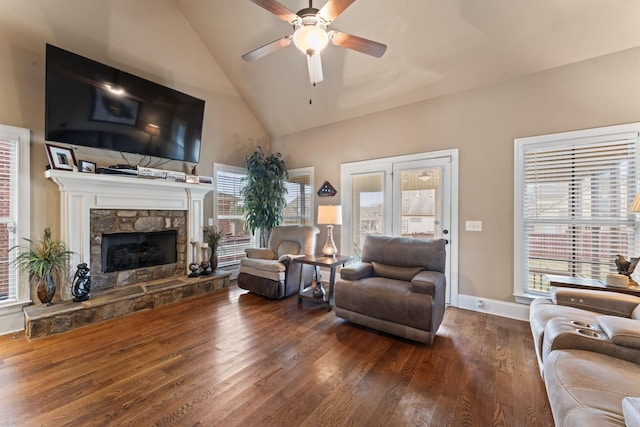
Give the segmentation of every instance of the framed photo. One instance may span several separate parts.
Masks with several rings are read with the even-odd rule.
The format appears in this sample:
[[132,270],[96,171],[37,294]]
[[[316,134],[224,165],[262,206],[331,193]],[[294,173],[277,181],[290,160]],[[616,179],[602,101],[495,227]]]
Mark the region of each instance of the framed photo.
[[89,173],[95,173],[96,171],[96,163],[88,161],[83,160],[79,160],[78,163],[78,168],[80,172]]
[[76,160],[73,151],[70,149],[50,144],[45,144],[49,163],[52,169],[62,170],[73,171],[76,164]]

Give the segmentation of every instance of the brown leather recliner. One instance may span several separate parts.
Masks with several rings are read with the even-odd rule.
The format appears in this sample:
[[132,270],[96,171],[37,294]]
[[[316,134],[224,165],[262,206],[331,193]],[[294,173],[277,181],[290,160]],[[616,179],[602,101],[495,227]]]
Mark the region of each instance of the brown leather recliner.
[[444,239],[423,239],[374,235],[367,235],[363,245],[361,257],[362,261],[344,267],[341,271],[341,277],[336,281],[334,291],[335,309],[336,315],[352,322],[416,341],[431,344],[444,317],[446,284],[445,273],[446,255]]
[[298,293],[302,270],[302,277],[306,286],[312,283],[314,270],[313,265],[306,265],[291,262],[292,259],[299,256],[310,255],[314,253],[319,229],[312,225],[293,225],[289,226],[278,226],[273,228],[269,239],[268,248],[252,248],[244,249],[248,257],[241,259],[237,286],[262,296],[273,299],[279,299]]

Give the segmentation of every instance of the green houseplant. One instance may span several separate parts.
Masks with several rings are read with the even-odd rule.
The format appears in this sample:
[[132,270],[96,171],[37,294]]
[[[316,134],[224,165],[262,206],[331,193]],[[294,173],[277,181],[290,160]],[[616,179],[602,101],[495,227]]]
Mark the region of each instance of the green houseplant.
[[243,209],[248,227],[252,233],[259,232],[259,243],[262,248],[267,246],[271,229],[282,222],[282,211],[286,205],[285,195],[287,191],[285,182],[288,178],[288,173],[280,152],[266,156],[260,146],[246,158],[247,166],[247,175],[245,179],[246,184],[241,191],[244,198],[244,205]]
[[[55,280],[59,280],[66,268],[69,261],[74,253],[68,250],[64,242],[52,238],[50,227],[45,227],[42,239],[35,242],[29,239],[24,239],[29,242],[29,247],[25,249],[15,258],[14,262],[20,270],[28,274],[31,281],[37,281],[37,295],[41,302],[50,305],[56,290]],[[11,249],[21,249],[18,246]]]

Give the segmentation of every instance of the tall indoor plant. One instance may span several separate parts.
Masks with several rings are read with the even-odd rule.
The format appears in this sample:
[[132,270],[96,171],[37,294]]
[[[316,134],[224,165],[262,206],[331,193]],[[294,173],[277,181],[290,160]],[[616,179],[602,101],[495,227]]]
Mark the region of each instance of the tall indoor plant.
[[[29,242],[29,247],[18,254],[14,262],[20,270],[28,274],[31,281],[37,281],[37,295],[41,302],[50,305],[56,290],[55,280],[59,280],[67,267],[67,264],[70,260],[73,252],[68,250],[66,244],[62,241],[52,238],[50,227],[46,227],[44,231],[42,239],[35,242],[29,239],[24,239]],[[12,249],[20,249],[20,247],[16,247]]]
[[287,191],[285,182],[289,177],[280,153],[265,156],[260,146],[255,151],[246,158],[247,168],[246,184],[243,188],[242,193],[244,200],[244,212],[247,224],[252,233],[259,232],[259,243],[262,248],[267,246],[271,229],[280,224],[282,217],[282,212],[286,205],[285,195]]

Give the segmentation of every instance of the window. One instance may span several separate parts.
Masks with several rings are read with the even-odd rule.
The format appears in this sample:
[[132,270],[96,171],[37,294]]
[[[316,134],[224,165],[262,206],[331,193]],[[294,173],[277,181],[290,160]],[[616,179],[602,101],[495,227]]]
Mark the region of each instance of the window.
[[629,212],[629,208],[638,190],[639,124],[618,126],[515,140],[515,291],[516,295],[548,292],[548,283],[544,275],[550,274],[606,280],[607,274],[616,272],[614,261],[615,255],[637,256],[639,247],[637,215]]
[[246,225],[243,212],[244,201],[241,192],[244,185],[243,179],[246,175],[246,169],[215,163],[214,168],[215,191],[214,208],[217,226],[224,234],[218,250],[219,263],[221,267],[237,263],[241,258],[245,257],[244,248],[256,246],[250,231]]
[[[245,256],[244,249],[258,245],[247,226],[244,217],[243,209],[244,201],[241,193],[247,173],[245,168],[226,165],[215,163],[214,169],[216,193],[214,203],[214,209],[217,227],[225,233],[219,247],[219,267],[235,264]],[[289,171],[289,179],[285,184],[288,191],[286,196],[287,204],[283,213],[283,224],[287,225],[298,224],[313,224],[313,208],[311,191],[313,187],[313,167],[296,169]]]
[[29,167],[29,141],[30,135],[28,130],[9,126],[0,125],[0,334],[24,329],[24,317],[22,311],[22,307],[30,302],[28,277],[18,274],[11,264],[17,253],[8,249],[21,243],[23,238],[29,237],[30,223],[29,188],[30,184]]
[[287,191],[285,197],[287,201],[287,205],[283,212],[283,225],[289,225],[301,224],[299,225],[313,224],[313,198],[311,193],[313,186],[312,178],[313,176],[313,167],[308,168],[302,168],[289,171],[289,178],[285,184]]

